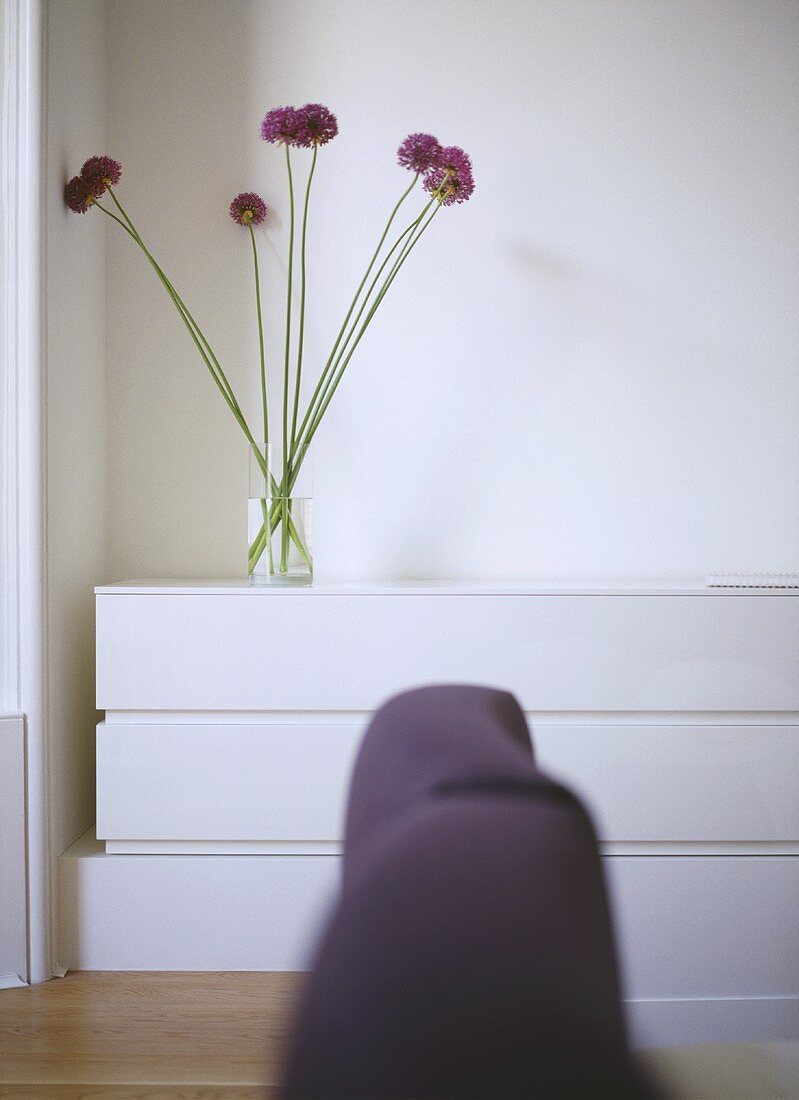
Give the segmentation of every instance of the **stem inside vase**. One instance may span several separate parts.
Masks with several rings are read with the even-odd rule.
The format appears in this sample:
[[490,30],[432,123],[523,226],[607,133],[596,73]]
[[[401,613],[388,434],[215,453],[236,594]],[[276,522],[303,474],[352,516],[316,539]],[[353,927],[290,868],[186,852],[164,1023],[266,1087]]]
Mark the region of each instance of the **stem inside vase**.
[[271,444],[264,450],[251,449],[248,518],[248,574],[251,585],[311,585],[313,576],[313,566],[311,544],[311,511],[312,501],[310,460],[307,453],[303,453],[299,467],[295,459],[290,478],[288,466],[284,468],[281,447]]

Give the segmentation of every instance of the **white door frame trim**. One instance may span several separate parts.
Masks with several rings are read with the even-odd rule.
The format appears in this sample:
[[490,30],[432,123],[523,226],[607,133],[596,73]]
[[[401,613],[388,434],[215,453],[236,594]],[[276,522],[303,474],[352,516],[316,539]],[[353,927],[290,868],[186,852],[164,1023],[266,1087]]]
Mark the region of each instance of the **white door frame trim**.
[[2,172],[4,354],[0,363],[4,415],[0,431],[0,455],[3,473],[0,485],[0,582],[7,598],[0,606],[0,697],[2,709],[24,715],[26,730],[26,764],[27,980],[33,983],[51,978],[52,898],[49,841],[49,788],[46,653],[46,402],[44,361],[43,196],[45,73],[44,0],[3,0],[5,81],[0,156]]

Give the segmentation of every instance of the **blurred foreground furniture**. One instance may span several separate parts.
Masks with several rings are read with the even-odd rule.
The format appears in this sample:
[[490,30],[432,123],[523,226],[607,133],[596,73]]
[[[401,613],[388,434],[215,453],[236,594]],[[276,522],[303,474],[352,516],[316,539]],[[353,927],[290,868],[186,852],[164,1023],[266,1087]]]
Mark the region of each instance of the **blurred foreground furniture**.
[[524,716],[512,695],[478,687],[444,686],[419,689],[396,697],[379,710],[368,729],[356,763],[347,816],[341,900],[325,933],[301,1006],[288,1059],[286,1086],[287,1099],[419,1098],[642,1097],[652,1095],[635,1072],[627,1052],[613,939],[597,844],[590,821],[577,798],[536,769]]

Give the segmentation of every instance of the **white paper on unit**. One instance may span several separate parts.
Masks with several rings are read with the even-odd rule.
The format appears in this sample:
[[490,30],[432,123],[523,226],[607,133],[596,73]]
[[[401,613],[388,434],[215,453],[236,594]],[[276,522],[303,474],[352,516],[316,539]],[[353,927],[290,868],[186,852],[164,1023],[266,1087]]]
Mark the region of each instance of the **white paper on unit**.
[[715,573],[706,575],[705,582],[706,587],[745,588],[799,588],[799,573],[763,573],[753,574]]

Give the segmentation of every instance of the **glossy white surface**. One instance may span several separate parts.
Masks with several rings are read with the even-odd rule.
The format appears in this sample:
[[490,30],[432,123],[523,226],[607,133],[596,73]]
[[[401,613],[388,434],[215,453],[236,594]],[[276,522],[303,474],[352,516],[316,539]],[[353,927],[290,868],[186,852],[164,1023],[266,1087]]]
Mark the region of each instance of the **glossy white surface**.
[[[113,851],[186,851],[188,841],[193,851],[319,851],[319,842],[340,843],[350,771],[368,715],[359,722],[341,722],[331,714],[309,722],[279,723],[266,718],[259,723],[101,723],[97,735],[97,836],[117,843]],[[658,844],[667,851],[676,844],[690,844],[695,851],[716,843],[731,852],[746,844],[799,845],[799,725],[773,724],[555,723],[529,717],[538,763],[573,788],[590,807],[601,841],[613,844]]]
[[97,837],[146,841],[288,841],[297,843],[342,840],[345,797],[362,727],[332,722],[327,725],[172,725],[99,726],[97,737]]
[[574,788],[593,811],[599,836],[604,841],[626,842],[799,842],[799,725],[763,724],[739,725],[705,724],[634,724],[590,723],[549,725],[532,718],[530,723],[539,764]]
[[371,710],[396,691],[439,680],[490,683],[514,691],[527,710],[799,710],[799,601],[796,597],[717,595],[688,596],[505,594],[448,592],[279,595],[241,593],[125,594],[121,591],[97,595],[97,704],[99,708],[149,710]]

